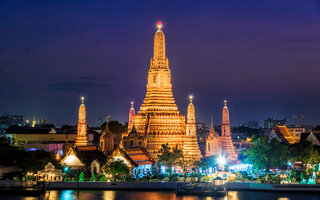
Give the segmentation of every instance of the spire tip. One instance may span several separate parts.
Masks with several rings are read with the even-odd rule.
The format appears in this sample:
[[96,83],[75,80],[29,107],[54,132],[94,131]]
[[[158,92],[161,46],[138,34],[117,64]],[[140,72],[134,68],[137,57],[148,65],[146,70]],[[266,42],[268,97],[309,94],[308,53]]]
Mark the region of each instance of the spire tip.
[[159,20],[158,19],[157,26],[158,30],[161,30],[163,25],[161,21]]
[[193,96],[194,95],[189,95],[190,104],[191,102],[192,104]]

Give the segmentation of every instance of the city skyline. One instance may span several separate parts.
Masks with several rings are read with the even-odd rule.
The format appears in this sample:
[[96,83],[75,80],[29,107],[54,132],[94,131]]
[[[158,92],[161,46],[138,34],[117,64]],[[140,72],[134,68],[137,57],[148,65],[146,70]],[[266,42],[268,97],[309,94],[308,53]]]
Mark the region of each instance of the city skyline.
[[[30,119],[34,116],[45,117],[60,124],[69,123],[75,124],[77,120],[77,111],[81,96],[85,96],[86,102],[88,125],[98,125],[100,115],[111,114],[113,120],[127,121],[131,101],[135,101],[135,107],[138,111],[146,91],[146,81],[152,49],[152,39],[156,21],[161,19],[168,44],[166,48],[171,67],[174,98],[182,114],[186,116],[189,94],[194,96],[194,104],[197,110],[196,119],[208,125],[212,113],[215,125],[220,124],[224,98],[228,101],[232,126],[251,120],[258,120],[261,126],[264,119],[271,117],[280,119],[285,118],[290,122],[293,114],[305,116],[305,123],[319,123],[320,96],[317,92],[320,88],[320,82],[316,76],[320,71],[317,57],[320,46],[320,28],[316,26],[320,19],[319,6],[315,1],[305,2],[289,1],[293,3],[274,3],[264,1],[257,3],[249,2],[242,4],[232,1],[228,3],[218,2],[195,4],[191,2],[186,4],[170,3],[144,3],[142,8],[135,4],[122,7],[115,2],[108,4],[102,1],[86,1],[62,3],[45,3],[35,6],[32,2],[14,3],[5,1],[0,5],[1,13],[0,25],[4,28],[1,39],[0,56],[0,79],[2,87],[0,105],[9,113],[25,116]],[[147,8],[153,8],[156,12],[149,12]],[[127,16],[121,16],[122,12],[127,12]],[[141,18],[139,12],[148,17]],[[302,16],[296,17],[298,11]],[[277,4],[277,10],[272,6]],[[232,9],[238,10],[233,14]],[[182,10],[177,10],[180,5]]]

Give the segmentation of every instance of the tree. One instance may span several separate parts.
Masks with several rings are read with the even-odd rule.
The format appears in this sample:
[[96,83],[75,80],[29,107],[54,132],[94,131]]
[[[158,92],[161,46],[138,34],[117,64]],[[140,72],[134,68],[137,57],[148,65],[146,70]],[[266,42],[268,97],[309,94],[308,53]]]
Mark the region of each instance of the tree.
[[193,172],[194,172],[198,179],[198,182],[200,182],[201,176],[200,169],[203,170],[208,169],[208,167],[213,167],[213,168],[218,165],[216,164],[215,160],[216,156],[213,156],[209,157],[201,158],[201,159],[194,162],[192,168]]
[[182,150],[178,150],[178,148],[176,147],[171,150],[171,148],[167,145],[169,144],[162,144],[160,151],[159,149],[158,161],[163,165],[164,165],[169,168],[169,174],[171,177],[172,171],[173,170],[171,170],[174,165],[178,165],[179,161],[179,160],[183,158],[183,154]]
[[186,182],[187,172],[189,171],[187,171],[189,167],[193,166],[193,165],[195,161],[191,159],[186,159],[183,155],[182,157],[178,162],[178,166],[180,166],[183,171],[182,172],[183,178],[184,176],[184,182]]
[[0,165],[9,166],[17,166],[26,172],[26,171],[31,172],[35,172],[44,168],[47,163],[50,162],[57,167],[60,167],[60,165],[56,159],[55,159],[53,154],[48,152],[42,151],[25,151],[16,147],[11,145],[11,139],[6,137],[0,137]]
[[115,182],[117,178],[119,176],[128,176],[130,172],[130,170],[128,166],[121,160],[115,160],[107,164],[105,170],[107,171],[105,172],[112,174]]
[[295,162],[297,161],[301,161],[305,164],[315,164],[320,162],[320,156],[318,151],[315,146],[311,143],[307,141],[293,145],[291,148],[290,155],[290,157],[291,161]]
[[244,155],[248,157],[244,160],[248,163],[252,164],[255,168],[260,169],[265,169],[265,171],[269,171],[270,167],[272,166],[277,168],[281,168],[286,166],[288,159],[288,153],[289,155],[288,147],[274,138],[270,139],[269,137],[265,136],[261,138],[254,138],[252,147],[246,151]]

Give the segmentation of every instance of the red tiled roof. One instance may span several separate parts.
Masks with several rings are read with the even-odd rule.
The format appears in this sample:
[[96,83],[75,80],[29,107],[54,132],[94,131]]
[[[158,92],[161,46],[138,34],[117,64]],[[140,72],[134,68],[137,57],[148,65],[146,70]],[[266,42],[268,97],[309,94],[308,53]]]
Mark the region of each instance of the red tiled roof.
[[145,148],[141,147],[126,147],[125,150],[125,152],[128,156],[135,164],[139,165],[150,164],[154,164],[155,162],[148,153]]

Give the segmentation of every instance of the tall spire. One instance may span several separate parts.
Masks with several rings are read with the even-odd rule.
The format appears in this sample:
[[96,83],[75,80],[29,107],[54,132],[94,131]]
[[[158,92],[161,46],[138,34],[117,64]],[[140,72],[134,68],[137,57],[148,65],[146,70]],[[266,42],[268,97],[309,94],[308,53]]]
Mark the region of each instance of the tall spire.
[[195,111],[195,109],[193,103],[192,104],[193,96],[191,95],[190,94],[189,99],[190,102],[187,109],[187,115],[186,134],[183,149],[182,148],[185,157],[188,159],[198,160],[202,157],[201,154],[198,143],[196,133]]
[[195,109],[193,103],[192,104],[193,96],[191,95],[190,94],[189,99],[190,103],[189,103],[187,111],[187,122],[188,124],[193,123],[195,123]]
[[231,136],[231,131],[229,117],[229,111],[226,102],[227,102],[225,99],[224,104],[224,105],[222,113],[222,122],[221,131],[222,133],[220,139],[220,147],[223,154],[227,154],[228,156],[229,161],[235,162],[237,159],[237,154],[234,147]]
[[129,133],[132,128],[133,122],[133,117],[135,114],[134,103],[135,102],[131,101],[131,107],[129,111],[129,116],[128,127],[128,131]]
[[77,132],[76,143],[74,143],[78,146],[84,146],[88,145],[87,127],[86,116],[86,108],[84,104],[84,97],[81,97],[81,104],[79,108],[79,116]]
[[213,116],[211,114],[211,120],[210,133],[214,133],[215,132],[213,124]]
[[100,137],[100,147],[102,151],[106,155],[111,153],[114,149],[114,139],[112,134],[109,129],[108,125],[108,121],[106,121],[106,126],[104,131],[103,129],[102,135]]
[[224,100],[224,104],[222,116],[223,116],[222,119],[222,125],[229,125],[230,127],[229,116],[229,111],[227,105],[227,100]]
[[158,29],[154,36],[154,45],[153,56],[150,62],[150,68],[148,74],[147,91],[146,96],[142,105],[140,109],[139,114],[155,113],[168,114],[174,114],[178,115],[179,113],[178,109],[175,103],[172,92],[171,73],[169,67],[168,59],[165,53],[165,37],[163,31],[161,30],[162,26],[162,22],[158,22]]
[[166,57],[165,56],[165,38],[164,34],[161,29],[162,29],[162,25],[161,21],[158,21],[157,26],[158,30],[155,34],[154,41],[154,55],[153,57],[156,65],[161,64],[165,64]]

